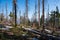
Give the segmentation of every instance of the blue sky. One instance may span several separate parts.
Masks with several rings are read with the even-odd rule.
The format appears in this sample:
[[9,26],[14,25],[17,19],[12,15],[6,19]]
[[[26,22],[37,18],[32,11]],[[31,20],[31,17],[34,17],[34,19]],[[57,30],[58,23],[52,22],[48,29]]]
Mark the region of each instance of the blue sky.
[[[60,11],[60,0],[45,0],[45,16],[46,18],[48,7],[48,3],[49,5],[49,12],[51,12],[51,11],[56,9],[56,7],[57,5]],[[8,14],[8,16],[11,10],[12,12],[12,0],[0,0],[0,14],[2,11],[2,7],[4,9],[3,13],[4,11],[4,15],[6,15],[6,11],[5,6],[7,1],[7,4]],[[24,14],[26,9],[25,8],[25,0],[17,0],[17,11],[18,9],[17,14],[19,18],[19,11],[21,11],[21,15],[23,15]],[[28,0],[28,8],[29,6],[28,11],[28,15],[30,19],[34,13],[35,7],[35,0]],[[40,2],[40,15],[42,15],[42,0]],[[36,0],[36,4],[37,2],[37,0]]]

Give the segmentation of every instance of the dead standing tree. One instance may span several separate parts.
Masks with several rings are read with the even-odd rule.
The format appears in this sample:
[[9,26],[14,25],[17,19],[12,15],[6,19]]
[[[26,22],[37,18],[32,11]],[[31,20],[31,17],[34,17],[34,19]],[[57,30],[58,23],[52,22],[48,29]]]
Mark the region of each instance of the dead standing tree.
[[43,32],[45,27],[44,24],[44,0],[42,0],[42,21],[43,25],[42,23],[43,27]]
[[15,15],[15,28],[17,25],[17,9],[16,6],[17,8],[16,1],[17,0],[13,0],[13,12]]
[[37,7],[36,0],[35,1],[35,8],[34,19],[33,24],[33,28],[37,28],[36,27],[37,22],[36,24],[37,20],[36,21],[37,14]]
[[40,0],[38,0],[38,22],[40,28]]
[[25,23],[27,27],[28,24],[28,0],[26,0],[26,15],[25,20],[26,18]]
[[7,5],[7,1],[6,3],[6,23],[8,20],[8,16]]
[[21,9],[19,12],[20,19],[21,21]]

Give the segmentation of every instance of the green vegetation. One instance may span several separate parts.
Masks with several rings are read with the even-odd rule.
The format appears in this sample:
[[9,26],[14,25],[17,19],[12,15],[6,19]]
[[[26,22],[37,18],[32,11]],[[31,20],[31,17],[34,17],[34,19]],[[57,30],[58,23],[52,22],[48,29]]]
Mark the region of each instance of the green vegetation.
[[[52,11],[51,13],[51,17],[49,21],[51,22],[49,23],[54,23],[56,20],[58,24],[57,25],[58,27],[60,15],[58,7],[56,7],[56,11]],[[55,20],[55,21],[54,22],[54,20]]]
[[9,30],[13,33],[15,34],[13,35],[19,36],[25,34],[27,34],[27,32],[23,32],[23,29],[20,27],[21,28],[15,27]]

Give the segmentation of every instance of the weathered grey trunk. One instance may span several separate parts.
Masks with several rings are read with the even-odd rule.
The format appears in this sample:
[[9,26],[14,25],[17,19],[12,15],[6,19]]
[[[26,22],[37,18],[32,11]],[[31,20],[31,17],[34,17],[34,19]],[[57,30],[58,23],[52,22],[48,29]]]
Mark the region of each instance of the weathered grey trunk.
[[40,28],[40,0],[38,0],[38,22]]

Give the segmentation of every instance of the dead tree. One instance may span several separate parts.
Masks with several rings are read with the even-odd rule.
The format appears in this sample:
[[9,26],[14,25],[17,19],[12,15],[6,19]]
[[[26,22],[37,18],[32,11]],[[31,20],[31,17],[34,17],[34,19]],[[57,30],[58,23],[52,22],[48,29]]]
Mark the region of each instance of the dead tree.
[[49,4],[48,7],[47,12],[48,10],[47,15],[47,21],[46,19],[48,27],[49,25]]
[[21,11],[19,11],[20,21],[21,19]]
[[15,28],[17,25],[17,9],[16,6],[17,8],[16,1],[17,0],[13,0],[13,12],[15,15]]
[[33,26],[35,29],[37,22],[36,24],[37,19],[36,21],[37,14],[36,16],[37,12],[37,7],[36,0],[35,1],[35,10],[34,17]]
[[26,16],[25,19],[26,17],[25,23],[27,27],[28,24],[28,0],[26,0]]
[[6,3],[6,23],[8,21],[8,17],[7,6],[7,1]]
[[43,27],[43,32],[45,27],[44,24],[44,0],[42,0],[42,21],[43,25],[42,23]]
[[38,0],[38,22],[40,28],[40,0]]

